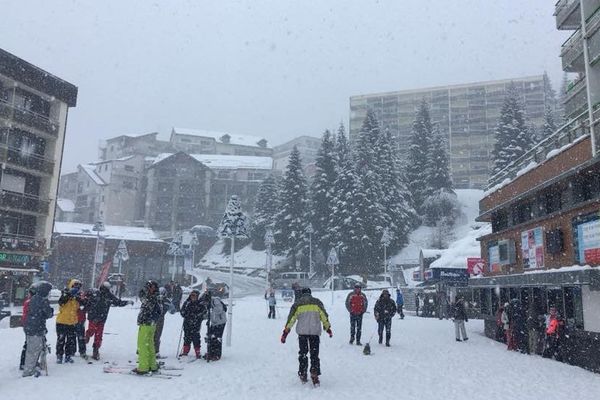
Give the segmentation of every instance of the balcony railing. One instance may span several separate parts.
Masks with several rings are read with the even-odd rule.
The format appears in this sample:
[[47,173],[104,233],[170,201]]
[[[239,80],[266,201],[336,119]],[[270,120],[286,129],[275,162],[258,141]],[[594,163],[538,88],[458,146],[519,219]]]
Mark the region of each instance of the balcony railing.
[[25,154],[18,148],[11,147],[4,143],[0,143],[0,162],[3,162],[21,167],[38,171],[49,175],[53,175],[55,162],[35,154]]
[[567,72],[583,72],[585,69],[583,49],[583,39],[580,30],[576,30],[571,36],[562,46],[561,51],[561,55],[563,70]]
[[58,133],[58,123],[52,120],[47,117],[28,110],[26,110],[16,107],[9,103],[2,100],[0,100],[0,117],[11,119],[16,122],[20,123],[47,133],[57,137]]
[[580,114],[587,106],[587,90],[585,82],[585,79],[581,79],[567,92],[567,96],[564,103],[564,112],[567,117],[571,117]]
[[0,251],[8,251],[41,252],[45,251],[45,239],[37,239],[34,237],[26,235],[0,233]]
[[579,6],[580,4],[580,0],[560,0],[555,4],[555,9],[556,23],[557,29],[566,30],[576,29],[580,27],[581,22]]
[[44,200],[36,196],[0,190],[0,207],[8,208],[16,210],[31,212],[44,215],[49,215],[49,208],[50,200]]

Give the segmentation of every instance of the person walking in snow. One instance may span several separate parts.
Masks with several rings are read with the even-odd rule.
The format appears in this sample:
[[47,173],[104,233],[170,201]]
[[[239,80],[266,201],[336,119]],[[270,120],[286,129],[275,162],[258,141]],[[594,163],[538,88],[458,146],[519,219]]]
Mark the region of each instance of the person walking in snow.
[[275,313],[276,301],[275,294],[272,290],[267,297],[265,293],[265,298],[267,301],[269,309],[268,317],[269,319],[271,318],[275,319],[276,315]]
[[96,289],[91,291],[87,300],[87,304],[86,309],[88,313],[88,329],[85,334],[85,342],[88,344],[92,336],[94,337],[92,358],[95,360],[100,360],[99,350],[102,344],[104,326],[106,322],[111,306],[123,307],[133,303],[130,301],[120,300],[110,291],[111,287],[110,282],[104,282],[97,291]]
[[159,285],[156,281],[151,280],[145,283],[140,311],[137,318],[138,328],[137,348],[138,356],[138,363],[137,368],[133,369],[133,372],[142,375],[157,371],[158,367],[154,345],[154,334],[156,327],[156,323],[159,318],[162,311],[158,298]]
[[392,319],[395,314],[397,309],[394,300],[392,300],[388,290],[384,289],[381,294],[374,307],[374,316],[378,324],[379,345],[383,343],[383,332],[385,327],[385,345],[390,348],[391,329]]
[[310,288],[303,288],[300,296],[293,305],[290,310],[281,338],[281,343],[285,343],[288,335],[293,326],[297,322],[296,330],[299,340],[299,365],[298,376],[303,383],[307,382],[308,359],[307,355],[310,351],[310,371],[313,384],[319,385],[319,375],[321,375],[319,352],[321,329],[325,330],[331,338],[333,336],[327,313],[324,306],[320,300],[312,297]]
[[545,335],[545,344],[543,354],[543,358],[554,358],[558,361],[562,361],[562,350],[561,352],[562,339],[564,332],[564,320],[561,319],[555,307],[550,307],[548,321],[546,324]]
[[512,339],[511,338],[509,314],[509,309],[510,305],[507,301],[502,308],[501,319],[502,328],[504,333],[504,341],[507,345],[508,346],[508,350],[511,350],[510,345]]
[[[31,285],[28,290],[28,292],[23,304],[22,314],[21,319],[21,323],[23,327],[25,327],[25,323],[27,319],[28,310],[31,299],[36,293],[36,287],[33,285]],[[21,353],[20,360],[19,369],[22,370],[24,369],[25,361],[27,346],[27,341],[26,338]]]
[[81,357],[87,360],[86,345],[85,333],[86,331],[85,327],[86,317],[87,310],[86,309],[87,302],[90,291],[84,291],[80,289],[78,298],[79,306],[77,313],[77,322],[75,326],[75,330],[76,342],[77,348]]
[[354,287],[354,290],[348,294],[345,303],[347,309],[350,315],[350,339],[349,343],[353,344],[356,337],[356,344],[361,345],[362,320],[364,314],[367,310],[368,306],[368,300],[365,294],[361,290],[361,286],[358,282]]
[[[465,306],[463,297],[461,295],[457,296],[456,301],[453,307],[453,312],[455,328],[456,341],[459,342],[468,340],[465,326],[465,322],[468,322],[467,312]],[[462,335],[462,341],[461,338],[461,333]]]
[[226,313],[227,311],[227,307],[220,298],[214,295],[208,290],[207,295],[210,304],[209,315],[209,319],[207,323],[208,328],[207,333],[207,351],[204,357],[209,361],[218,361],[222,355],[222,339],[227,319]]
[[397,288],[396,293],[396,301],[397,311],[401,319],[404,319],[403,308],[404,303],[404,299],[403,294],[400,288]]
[[46,341],[45,336],[47,332],[46,325],[46,320],[53,317],[53,310],[49,303],[48,298],[52,285],[47,282],[38,282],[35,294],[31,297],[24,326],[24,330],[26,335],[26,343],[27,347],[26,351],[24,367],[22,377],[33,376],[39,376],[40,372],[36,367],[39,359],[46,346]]
[[160,287],[159,292],[159,302],[161,306],[161,314],[157,322],[154,336],[154,340],[156,356],[158,359],[162,358],[160,355],[160,350],[161,338],[164,326],[165,318],[166,313],[174,314],[176,311],[175,307],[172,302],[172,300],[168,297],[166,287]]
[[78,314],[80,306],[81,282],[76,279],[70,279],[67,284],[67,287],[63,290],[58,302],[59,306],[59,312],[56,318],[57,343],[56,348],[57,364],[68,363],[73,363],[73,359],[76,349],[76,325],[78,322]]
[[184,320],[183,324],[184,340],[183,348],[180,356],[187,356],[193,343],[196,358],[201,358],[201,338],[200,333],[202,320],[204,319],[207,312],[206,296],[201,301],[200,296],[200,291],[195,288],[184,302],[180,312]]

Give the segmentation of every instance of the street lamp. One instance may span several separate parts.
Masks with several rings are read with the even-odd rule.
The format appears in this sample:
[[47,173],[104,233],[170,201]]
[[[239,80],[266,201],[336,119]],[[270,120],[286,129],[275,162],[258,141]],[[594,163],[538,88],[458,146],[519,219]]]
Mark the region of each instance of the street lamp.
[[309,235],[309,278],[312,278],[314,271],[313,272],[312,253],[312,234],[314,233],[314,229],[312,223],[309,223],[308,227],[307,227],[306,231]]
[[270,283],[270,275],[272,267],[272,246],[275,242],[272,228],[268,227],[266,231],[264,238],[266,249],[267,256],[266,265],[266,286],[268,290]]
[[176,263],[177,259],[177,255],[182,255],[181,242],[181,234],[176,234],[173,238],[169,245],[167,252],[168,255],[173,255],[173,263],[171,280],[175,282],[175,277],[177,269],[177,265]]
[[383,232],[381,240],[381,244],[383,245],[384,251],[384,256],[383,260],[384,266],[384,274],[387,278],[387,248],[390,244],[392,239],[392,235],[390,232],[388,228],[385,228]]
[[102,238],[102,245],[100,245],[101,241],[100,232],[106,230],[102,221],[98,220],[94,225],[92,229],[93,231],[97,232],[97,237],[95,249],[94,260],[92,270],[92,278],[90,287],[94,288],[97,286],[95,285],[97,265],[103,263],[104,243],[104,238]]

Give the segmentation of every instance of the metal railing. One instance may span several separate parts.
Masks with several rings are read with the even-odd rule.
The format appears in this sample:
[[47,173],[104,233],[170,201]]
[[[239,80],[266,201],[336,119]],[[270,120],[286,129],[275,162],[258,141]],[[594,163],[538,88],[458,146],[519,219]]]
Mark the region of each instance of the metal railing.
[[575,114],[580,114],[583,108],[587,107],[587,90],[586,86],[585,79],[582,79],[575,84],[567,93],[567,97],[564,103],[564,111],[566,116],[569,117]]
[[577,59],[581,57],[583,61],[583,43],[584,43],[581,32],[582,31],[578,30],[562,45],[561,52],[561,57],[562,61],[563,69],[572,72],[578,72],[573,70],[572,65]]
[[58,133],[58,122],[51,119],[43,115],[17,107],[3,100],[0,100],[0,117],[11,119],[15,121],[50,134],[56,136]]
[[[557,28],[561,28],[568,18],[579,6],[581,0],[559,0],[555,6],[555,10],[554,14],[556,17],[556,24]],[[574,24],[564,27],[565,29],[571,28],[575,29],[579,24]],[[579,18],[578,21],[580,23]]]
[[44,200],[37,196],[6,191],[4,190],[0,190],[0,207],[3,207],[17,210],[33,212],[44,215],[48,215],[50,202],[49,200]]
[[0,233],[0,250],[25,251],[43,251],[45,248],[45,239],[37,237],[27,235],[7,233]]
[[49,175],[53,175],[55,163],[47,158],[34,154],[26,154],[17,148],[11,147],[4,143],[0,143],[0,161],[22,167],[39,171]]

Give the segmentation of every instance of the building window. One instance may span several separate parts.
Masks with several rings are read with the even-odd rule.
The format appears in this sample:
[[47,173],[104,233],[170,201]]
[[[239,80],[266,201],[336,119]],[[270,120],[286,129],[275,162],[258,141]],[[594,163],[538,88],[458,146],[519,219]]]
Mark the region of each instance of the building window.
[[520,204],[513,208],[512,218],[513,226],[528,221],[532,218],[532,202],[525,202]]
[[125,165],[124,167],[125,171],[134,172],[134,166],[129,165]]
[[506,211],[504,210],[500,210],[492,215],[492,231],[494,232],[502,230],[508,228],[508,215]]
[[231,179],[231,175],[230,171],[218,171],[218,178],[221,179]]
[[132,182],[128,181],[124,181],[123,184],[123,188],[128,189],[133,189],[135,188],[135,184]]
[[171,192],[173,188],[173,184],[171,183],[159,183],[158,186],[158,191],[161,192]]

